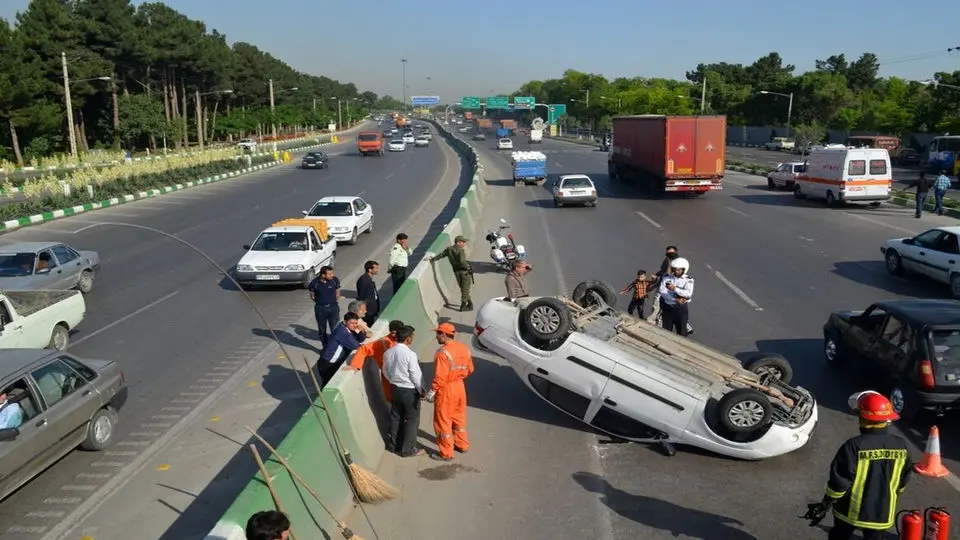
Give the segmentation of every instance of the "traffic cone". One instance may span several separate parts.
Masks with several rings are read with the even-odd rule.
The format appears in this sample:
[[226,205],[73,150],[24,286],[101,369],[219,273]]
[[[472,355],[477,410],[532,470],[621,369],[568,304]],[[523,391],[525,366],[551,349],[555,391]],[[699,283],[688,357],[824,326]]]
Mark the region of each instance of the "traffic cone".
[[914,470],[920,475],[936,478],[947,477],[950,473],[943,465],[941,460],[940,449],[939,431],[937,426],[931,426],[930,433],[927,442],[923,458],[920,463],[914,465]]

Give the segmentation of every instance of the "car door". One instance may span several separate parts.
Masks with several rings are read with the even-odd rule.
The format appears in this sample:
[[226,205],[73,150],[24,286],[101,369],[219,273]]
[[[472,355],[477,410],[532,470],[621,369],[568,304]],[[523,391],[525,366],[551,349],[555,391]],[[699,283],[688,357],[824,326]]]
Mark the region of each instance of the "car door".
[[911,346],[913,335],[912,327],[905,320],[891,313],[886,319],[881,329],[879,337],[875,342],[871,355],[873,361],[882,377],[891,377],[902,372],[908,362],[908,353]]
[[845,344],[851,352],[862,358],[869,359],[872,355],[872,350],[888,315],[884,310],[876,306],[871,306],[863,314],[851,317],[845,340]]
[[931,278],[941,283],[948,284],[950,280],[950,276],[958,269],[957,262],[960,257],[960,244],[958,244],[958,235],[944,231],[931,249],[926,252],[928,271]]
[[24,331],[24,322],[21,320],[14,320],[13,313],[7,300],[3,298],[0,302],[0,330],[0,348],[8,349],[11,348],[20,348]]
[[80,274],[84,269],[83,267],[84,263],[83,258],[75,251],[71,248],[65,245],[57,245],[52,250],[59,265],[63,270],[61,286],[57,288],[69,289],[75,287],[78,283]]
[[14,388],[25,394],[17,399],[23,411],[23,420],[18,429],[20,434],[14,441],[0,442],[0,495],[27,480],[60,457],[60,453],[57,449],[58,435],[50,427],[46,411],[41,406],[42,402],[38,399],[35,389],[25,376],[9,383],[5,381],[3,388]]
[[58,263],[56,258],[51,249],[41,251],[38,255],[37,264],[34,280],[37,289],[42,290],[52,290],[61,289],[60,283],[62,282],[63,272]]
[[358,198],[354,200],[354,210],[358,218],[360,224],[359,229],[362,231],[367,229],[371,226],[373,217],[371,208],[363,199]]
[[665,382],[670,379],[656,377],[625,364],[617,364],[602,393],[596,413],[590,420],[591,425],[601,430],[629,440],[647,440],[661,438],[667,435],[677,439],[686,428],[696,398]]
[[939,229],[931,229],[920,234],[913,238],[911,244],[903,245],[901,256],[905,269],[933,278],[935,278],[935,273],[930,268],[931,263],[935,258],[932,254],[932,250],[937,244],[945,232]]
[[600,397],[615,366],[615,361],[607,357],[599,351],[609,347],[598,344],[585,345],[580,343],[583,336],[575,333],[570,336],[565,344],[556,350],[552,354],[530,364],[527,368],[525,375],[533,388],[538,394],[559,409],[582,421],[587,421],[596,411],[593,405]]
[[36,385],[47,412],[48,427],[56,433],[57,443],[65,450],[75,447],[83,438],[88,421],[101,406],[99,393],[87,380],[74,370],[58,356],[48,363],[31,373],[31,377]]

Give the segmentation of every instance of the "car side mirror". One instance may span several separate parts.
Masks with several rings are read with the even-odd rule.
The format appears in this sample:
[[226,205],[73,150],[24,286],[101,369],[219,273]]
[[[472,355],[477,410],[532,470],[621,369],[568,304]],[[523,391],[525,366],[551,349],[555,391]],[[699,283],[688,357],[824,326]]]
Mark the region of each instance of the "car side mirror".
[[301,213],[305,216],[309,215],[309,212],[306,210],[302,211],[303,212]]
[[5,429],[0,429],[0,442],[7,442],[16,440],[20,434],[19,429],[15,428],[9,428]]
[[248,251],[251,249],[251,246],[249,245],[244,245],[243,244],[242,249]]
[[915,244],[915,240],[912,238],[906,238],[902,240],[902,243],[908,245],[913,245]]

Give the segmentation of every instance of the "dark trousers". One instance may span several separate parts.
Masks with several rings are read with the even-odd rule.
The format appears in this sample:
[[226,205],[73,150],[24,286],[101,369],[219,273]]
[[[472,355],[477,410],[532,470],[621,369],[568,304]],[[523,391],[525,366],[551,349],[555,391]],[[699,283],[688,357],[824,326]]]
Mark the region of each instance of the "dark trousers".
[[688,304],[681,304],[669,305],[661,298],[660,302],[661,306],[662,320],[662,328],[673,331],[682,336],[688,336],[688,328],[687,326],[689,317]]
[[928,194],[928,192],[918,192],[916,195],[916,212],[915,214],[917,218],[921,217],[923,210]]
[[639,318],[643,318],[643,314],[646,298],[641,298],[639,299],[632,299],[627,309],[627,314],[632,314],[636,312],[635,316]]
[[885,531],[867,529],[858,529],[851,525],[835,518],[833,527],[828,534],[828,540],[847,540],[851,539],[856,531],[860,530],[864,540],[881,540],[887,537]]
[[941,215],[943,214],[944,210],[943,204],[946,191],[944,190],[935,190],[935,206],[934,211]]
[[408,276],[408,271],[407,267],[395,266],[389,269],[393,290],[395,295]]
[[340,309],[338,304],[329,304],[325,305],[319,304],[315,304],[314,309],[315,317],[321,342],[325,344],[329,336],[340,321]]
[[322,388],[332,379],[342,365],[342,361],[334,362],[328,362],[320,358],[317,363],[316,367],[319,377],[319,383]]
[[402,388],[391,384],[391,410],[390,415],[389,450],[404,456],[412,455],[417,449],[416,445],[420,421],[420,409],[421,403],[419,391],[411,388]]
[[472,304],[471,294],[471,290],[473,283],[473,274],[468,271],[455,271],[455,277],[461,293],[461,305],[464,306]]

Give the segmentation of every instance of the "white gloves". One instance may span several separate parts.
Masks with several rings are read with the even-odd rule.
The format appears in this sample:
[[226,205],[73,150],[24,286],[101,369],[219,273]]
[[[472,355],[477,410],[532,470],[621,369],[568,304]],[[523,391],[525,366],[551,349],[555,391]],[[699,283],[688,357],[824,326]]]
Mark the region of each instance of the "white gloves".
[[428,402],[433,403],[435,398],[436,392],[435,390],[432,390],[426,394],[425,399]]

